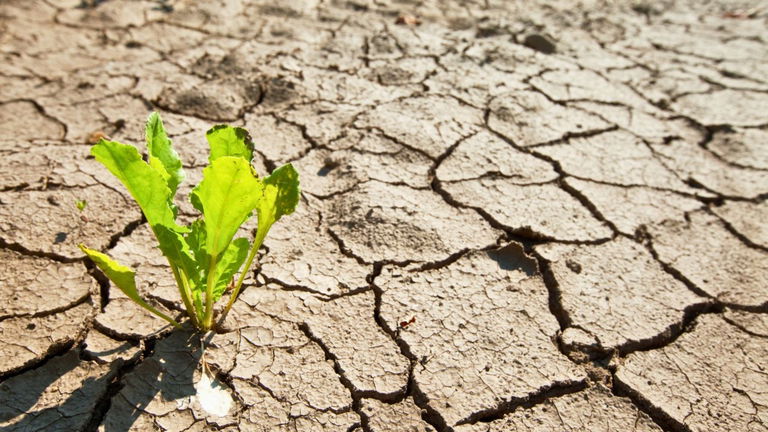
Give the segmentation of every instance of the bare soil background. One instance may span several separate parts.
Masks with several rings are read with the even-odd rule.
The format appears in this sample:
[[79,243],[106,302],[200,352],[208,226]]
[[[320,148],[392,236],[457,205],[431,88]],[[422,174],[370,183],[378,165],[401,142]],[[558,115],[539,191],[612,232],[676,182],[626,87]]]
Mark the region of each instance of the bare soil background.
[[[0,429],[7,431],[526,431],[767,431],[768,421],[768,6],[760,2],[692,1],[631,2],[627,1],[250,1],[6,0],[0,4],[0,341]],[[137,269],[143,295],[171,315],[181,316],[181,306],[171,277],[137,208],[124,190],[87,152],[100,136],[142,146],[144,118],[158,109],[185,164],[188,180],[179,192],[181,217],[194,213],[186,198],[208,158],[203,132],[216,122],[245,126],[255,138],[259,173],[291,161],[301,174],[303,194],[299,210],[273,228],[257,268],[221,331],[207,337],[205,357],[234,405],[223,418],[204,409],[194,387],[200,378],[200,338],[191,332],[175,331],[128,300],[84,259],[76,246],[81,241]],[[74,201],[88,201],[81,214]]]

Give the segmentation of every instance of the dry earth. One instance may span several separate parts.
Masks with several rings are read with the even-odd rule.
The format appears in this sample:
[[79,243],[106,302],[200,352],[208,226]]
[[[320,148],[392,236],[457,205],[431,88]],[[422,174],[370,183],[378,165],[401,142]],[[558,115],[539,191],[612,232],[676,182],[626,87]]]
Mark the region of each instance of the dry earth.
[[[768,48],[768,6],[763,2],[467,1],[358,0],[250,1],[5,0],[0,5],[0,285],[0,428],[4,431],[585,431],[768,431]],[[89,145],[102,134],[133,145],[142,142],[143,122],[150,110],[160,111],[186,165],[189,180],[197,181],[208,154],[203,133],[212,123],[242,124],[256,137],[260,173],[291,160],[301,173],[304,193],[299,211],[274,228],[257,269],[223,330],[207,337],[206,359],[234,406],[221,417],[204,407],[194,385],[201,378],[199,337],[171,329],[130,302],[83,258],[75,245],[83,241],[138,269],[143,294],[162,309],[180,316],[181,305],[146,224],[120,185],[88,155]],[[88,200],[83,215],[74,206],[77,199]],[[184,201],[182,216],[194,210]]]

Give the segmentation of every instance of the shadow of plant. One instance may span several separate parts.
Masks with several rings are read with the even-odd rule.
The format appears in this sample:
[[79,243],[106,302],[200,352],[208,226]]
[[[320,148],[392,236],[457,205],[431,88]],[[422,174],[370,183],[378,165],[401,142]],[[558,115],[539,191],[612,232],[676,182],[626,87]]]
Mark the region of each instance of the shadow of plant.
[[177,409],[189,403],[189,397],[196,394],[194,375],[202,356],[201,342],[197,333],[189,331],[181,331],[175,330],[166,338],[157,343],[154,354],[145,360],[123,378],[123,387],[112,399],[110,407],[102,423],[104,432],[125,432],[134,428],[134,424],[144,412],[161,416]]
[[[81,360],[78,350],[72,350],[62,356],[54,357],[39,367],[0,383],[0,430],[7,432],[36,431],[67,431],[80,430],[100,420],[96,411],[97,406],[107,393],[123,362],[119,360],[107,366]],[[197,333],[186,331],[175,331],[158,342],[154,354],[141,362],[136,368],[123,377],[121,389],[111,399],[102,423],[104,432],[125,432],[131,430],[143,429],[141,425],[134,425],[143,412],[161,416],[190,402],[189,397],[196,394],[194,375],[202,357],[201,343]],[[67,398],[60,403],[63,394]]]
[[[0,385],[0,429],[7,432],[16,431],[68,431],[81,429],[93,415],[94,408],[100,398],[105,394],[110,383],[117,374],[118,364],[108,366],[82,362],[76,349],[65,354],[51,359],[40,367],[9,379]],[[62,395],[68,395],[63,402],[57,403]]]

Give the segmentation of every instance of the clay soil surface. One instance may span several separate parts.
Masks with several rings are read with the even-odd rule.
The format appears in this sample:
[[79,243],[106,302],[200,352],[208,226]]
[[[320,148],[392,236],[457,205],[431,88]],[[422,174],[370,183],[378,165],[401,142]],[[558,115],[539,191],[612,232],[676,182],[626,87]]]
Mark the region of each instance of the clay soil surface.
[[[466,1],[356,0],[250,1],[6,0],[0,4],[0,429],[4,431],[338,431],[342,432],[629,431],[768,431],[768,10],[764,2],[670,1]],[[257,144],[256,168],[262,174],[291,161],[301,174],[303,193],[298,211],[275,226],[236,306],[218,333],[205,335],[205,358],[215,378],[213,387],[202,385],[200,335],[170,328],[132,303],[85,260],[76,245],[83,242],[136,269],[143,297],[170,314],[182,318],[182,307],[172,278],[146,224],[124,189],[88,152],[100,136],[143,147],[143,122],[151,110],[160,111],[188,174],[178,198],[181,219],[195,215],[187,197],[208,159],[204,131],[217,122],[247,127]],[[212,393],[231,403],[221,408],[205,398]],[[81,213],[75,200],[88,202]]]

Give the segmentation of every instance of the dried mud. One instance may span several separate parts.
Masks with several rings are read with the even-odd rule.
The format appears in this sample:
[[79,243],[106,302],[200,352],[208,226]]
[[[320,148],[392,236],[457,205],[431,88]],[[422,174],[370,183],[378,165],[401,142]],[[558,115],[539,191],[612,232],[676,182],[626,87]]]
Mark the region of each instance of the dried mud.
[[[768,232],[764,221],[768,215],[768,9],[752,2],[523,1],[188,1],[175,0],[9,1],[0,4],[0,165],[0,296],[0,429],[7,431],[459,431],[768,431]],[[275,226],[235,308],[215,334],[204,335],[172,329],[131,302],[83,257],[75,245],[83,242],[137,269],[141,293],[155,306],[178,318],[184,315],[172,280],[142,216],[120,184],[87,153],[99,136],[140,145],[144,119],[150,110],[160,110],[191,181],[198,180],[208,155],[202,132],[213,123],[226,122],[248,128],[256,141],[255,167],[261,174],[289,161],[300,171],[303,193],[299,210]],[[179,190],[181,218],[191,217],[188,183]],[[201,391],[203,354],[216,384]]]

